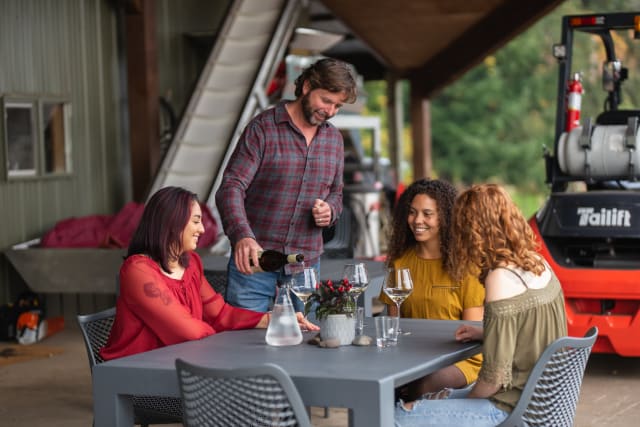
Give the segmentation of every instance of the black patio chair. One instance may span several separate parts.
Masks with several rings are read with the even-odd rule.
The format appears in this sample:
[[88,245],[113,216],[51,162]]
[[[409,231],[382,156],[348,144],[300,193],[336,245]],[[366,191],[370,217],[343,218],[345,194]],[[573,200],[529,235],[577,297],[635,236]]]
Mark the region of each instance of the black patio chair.
[[352,215],[351,210],[348,206],[343,206],[343,211],[333,227],[323,229],[323,258],[353,258],[352,228]]
[[249,426],[258,427],[280,427],[289,426],[312,427],[302,400],[293,382],[287,373],[277,365],[269,364],[246,368],[230,369],[216,369],[199,366],[177,359],[176,367],[183,405],[185,427]]
[[204,273],[207,280],[216,293],[221,294],[226,301],[227,276],[227,271],[211,271],[205,270]]
[[[132,396],[135,422],[143,427],[156,424],[169,424],[182,423],[182,404],[180,399],[160,396]],[[91,372],[94,366],[105,361],[100,357],[99,350],[106,344],[115,318],[116,309],[113,307],[96,313],[85,315],[78,315],[77,320],[80,327],[86,348]]]

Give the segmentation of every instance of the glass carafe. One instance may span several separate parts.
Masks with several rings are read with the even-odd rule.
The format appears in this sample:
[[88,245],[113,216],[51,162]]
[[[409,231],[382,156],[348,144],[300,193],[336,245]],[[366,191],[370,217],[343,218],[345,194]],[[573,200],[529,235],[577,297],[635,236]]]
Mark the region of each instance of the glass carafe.
[[265,338],[267,344],[274,346],[281,346],[296,345],[301,343],[303,338],[297,319],[295,310],[290,297],[290,293],[291,283],[285,282],[277,287],[277,293],[276,298],[271,315]]

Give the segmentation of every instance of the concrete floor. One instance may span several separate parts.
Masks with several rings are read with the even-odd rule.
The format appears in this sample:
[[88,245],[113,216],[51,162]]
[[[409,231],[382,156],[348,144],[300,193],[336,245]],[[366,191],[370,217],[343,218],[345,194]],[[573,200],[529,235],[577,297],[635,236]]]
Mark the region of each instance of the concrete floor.
[[[92,425],[92,398],[91,381],[85,349],[77,326],[70,321],[65,330],[43,341],[42,345],[64,348],[64,352],[46,359],[37,359],[0,368],[0,425],[7,427],[87,427]],[[595,354],[591,356],[583,384],[575,422],[575,427],[608,426],[632,427],[640,424],[640,402],[637,397],[640,393],[640,358],[623,358],[615,356]],[[312,424],[318,427],[347,427],[346,409],[331,409],[329,418],[322,418],[323,410],[315,407],[312,411]]]

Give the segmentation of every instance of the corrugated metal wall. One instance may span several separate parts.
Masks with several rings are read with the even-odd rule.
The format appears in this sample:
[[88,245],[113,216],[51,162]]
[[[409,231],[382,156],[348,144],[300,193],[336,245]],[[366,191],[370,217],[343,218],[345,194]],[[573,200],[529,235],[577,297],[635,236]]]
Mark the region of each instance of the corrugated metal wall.
[[[7,181],[4,174],[4,142],[0,137],[0,252],[15,244],[39,237],[61,219],[96,214],[112,214],[124,205],[129,194],[127,163],[123,161],[127,148],[122,133],[120,118],[127,101],[120,93],[117,21],[112,0],[0,0],[0,95],[55,95],[72,103],[71,138],[73,172],[69,176]],[[204,34],[211,41],[222,21],[231,0],[156,0],[160,94],[168,100],[179,115],[189,98],[207,55],[187,34]],[[89,294],[48,294],[46,300],[51,315],[65,314],[69,321],[77,313],[87,313],[114,304],[114,296]],[[0,304],[13,300],[25,286],[4,256],[0,256]],[[4,134],[0,119],[0,136]]]
[[[0,177],[0,249],[4,250],[17,243],[39,237],[59,220],[73,216],[113,213],[124,204],[120,163],[121,148],[118,139],[119,114],[116,32],[116,17],[107,0],[0,0],[0,95],[20,94],[30,96],[51,95],[69,100],[72,109],[71,126],[72,174],[64,177],[47,177],[7,181],[3,173]],[[3,256],[0,265],[0,302],[15,298],[11,285],[16,282],[6,260]],[[2,147],[4,163],[4,141]]]

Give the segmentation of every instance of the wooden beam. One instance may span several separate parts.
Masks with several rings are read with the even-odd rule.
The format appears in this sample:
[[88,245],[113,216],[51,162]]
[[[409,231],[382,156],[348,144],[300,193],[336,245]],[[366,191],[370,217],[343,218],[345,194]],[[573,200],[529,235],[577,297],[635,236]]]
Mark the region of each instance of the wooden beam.
[[388,131],[389,133],[389,153],[392,169],[395,173],[393,186],[397,186],[402,180],[403,141],[404,119],[402,88],[402,81],[398,79],[397,75],[390,73],[386,76],[387,90]]
[[431,98],[440,90],[460,77],[467,71],[479,63],[488,55],[494,52],[563,2],[563,0],[546,0],[530,1],[510,0],[501,4],[492,12],[456,40],[440,53],[429,60],[421,68],[411,71],[408,76],[416,85],[415,90],[424,98]]
[[142,9],[126,16],[126,41],[128,92],[130,119],[130,137],[133,199],[138,202],[144,202],[148,191],[159,164],[160,156],[159,121],[159,98],[157,53],[155,0],[139,0],[134,3]]
[[413,180],[418,179],[432,177],[432,152],[431,148],[432,140],[431,127],[430,104],[429,100],[421,97],[419,93],[414,92],[412,83],[410,106],[410,110],[413,156]]

